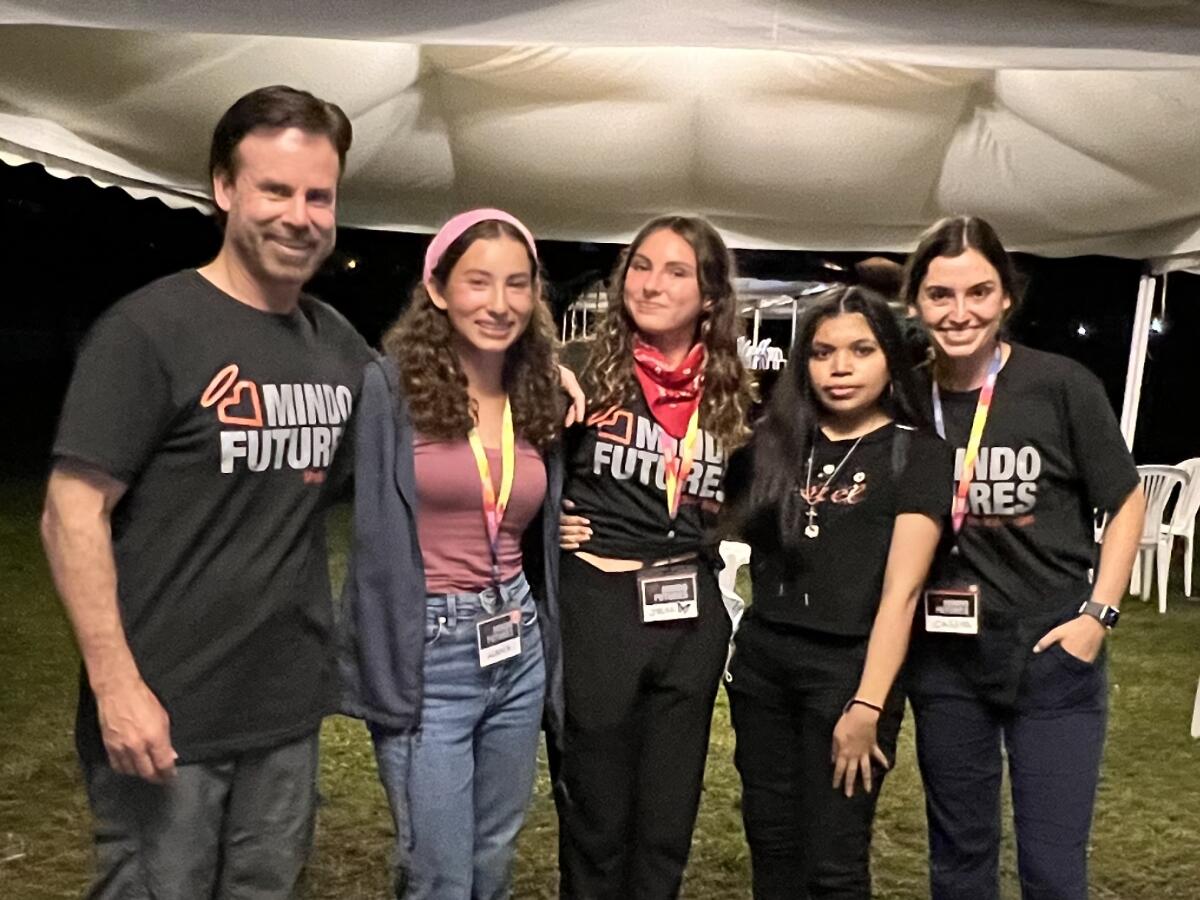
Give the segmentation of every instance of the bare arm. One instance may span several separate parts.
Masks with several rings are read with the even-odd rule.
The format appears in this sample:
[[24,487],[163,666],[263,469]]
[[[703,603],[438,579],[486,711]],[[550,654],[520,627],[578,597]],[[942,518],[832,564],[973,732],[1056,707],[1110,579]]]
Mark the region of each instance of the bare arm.
[[161,704],[142,679],[127,642],[118,607],[117,582],[110,527],[111,512],[126,489],[124,484],[92,467],[60,462],[51,473],[41,523],[42,539],[54,580],[73,628],[97,703],[101,734],[113,769],[158,783],[173,775],[176,755],[170,743],[169,719]]
[[[870,635],[864,668],[855,697],[882,708],[907,654],[915,609],[941,535],[941,522],[922,514],[906,513],[896,518],[886,566],[881,600]],[[872,789],[870,760],[872,756],[887,768],[890,764],[876,742],[877,711],[864,704],[853,704],[840,718],[834,730],[832,755],[835,763],[834,787],[844,784],[846,796],[852,796],[857,773],[861,773],[864,787],[868,792]]]
[[1127,590],[1135,557],[1137,553],[1142,533],[1147,501],[1139,484],[1122,503],[1108,524],[1101,547],[1098,569],[1093,583],[1092,599],[1110,606],[1118,607]]
[[[1111,518],[1105,531],[1091,596],[1092,600],[1113,607],[1118,607],[1127,590],[1133,563],[1141,537],[1146,505],[1144,494],[1139,484],[1127,497]],[[1059,643],[1066,652],[1087,662],[1095,661],[1108,631],[1096,618],[1085,614],[1080,615],[1052,629],[1037,642],[1033,652],[1041,652],[1054,643]]]

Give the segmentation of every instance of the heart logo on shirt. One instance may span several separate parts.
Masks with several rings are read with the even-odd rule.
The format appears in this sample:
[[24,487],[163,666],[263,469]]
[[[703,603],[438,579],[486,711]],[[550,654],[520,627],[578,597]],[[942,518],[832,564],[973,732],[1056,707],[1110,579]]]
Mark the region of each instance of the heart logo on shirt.
[[[225,424],[253,427],[262,427],[263,420],[256,384],[247,380],[241,380],[234,385],[230,394],[217,405],[218,420]],[[243,397],[247,392],[249,396],[248,409],[239,409],[244,404]]]
[[595,415],[588,421],[587,425],[595,425],[598,437],[605,439],[614,443],[627,446],[631,443],[633,435],[634,419],[632,412],[623,409],[613,408],[599,415]]

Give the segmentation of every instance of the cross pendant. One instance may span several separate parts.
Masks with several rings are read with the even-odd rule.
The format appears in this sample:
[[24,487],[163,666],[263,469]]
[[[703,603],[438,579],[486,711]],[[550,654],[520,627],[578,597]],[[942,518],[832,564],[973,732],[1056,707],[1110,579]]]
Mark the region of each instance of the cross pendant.
[[805,537],[811,538],[816,538],[819,534],[820,530],[815,521],[817,516],[817,512],[815,508],[810,507],[806,514],[808,522],[804,530]]

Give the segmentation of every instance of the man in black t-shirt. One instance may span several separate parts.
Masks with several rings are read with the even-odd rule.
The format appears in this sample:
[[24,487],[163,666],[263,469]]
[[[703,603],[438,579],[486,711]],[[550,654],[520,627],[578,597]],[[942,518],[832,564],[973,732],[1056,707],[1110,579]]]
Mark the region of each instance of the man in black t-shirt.
[[119,302],[98,321],[83,348],[63,407],[43,518],[43,538],[55,580],[76,634],[84,664],[76,736],[95,823],[99,869],[93,897],[290,896],[310,843],[316,795],[317,731],[334,695],[330,654],[331,604],[322,523],[335,453],[346,428],[369,347],[338,313],[300,290],[334,246],[336,194],[352,129],[342,110],[305,92],[276,86],[251,92],[229,108],[214,132],[210,167],[215,200],[225,227],[222,249],[210,264],[156,281]]

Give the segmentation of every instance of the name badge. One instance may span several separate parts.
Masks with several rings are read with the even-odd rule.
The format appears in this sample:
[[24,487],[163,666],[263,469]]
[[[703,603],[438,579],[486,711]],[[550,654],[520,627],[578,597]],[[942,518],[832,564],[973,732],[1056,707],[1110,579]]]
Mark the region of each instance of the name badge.
[[639,571],[637,578],[642,623],[651,623],[698,618],[698,570],[693,564],[683,566],[657,567]]
[[937,588],[926,590],[924,596],[925,627],[927,632],[969,635],[979,634],[979,608],[980,592],[977,584],[961,588]]
[[476,623],[478,649],[480,666],[484,668],[519,655],[521,651],[521,612],[517,609],[492,617],[481,620]]

